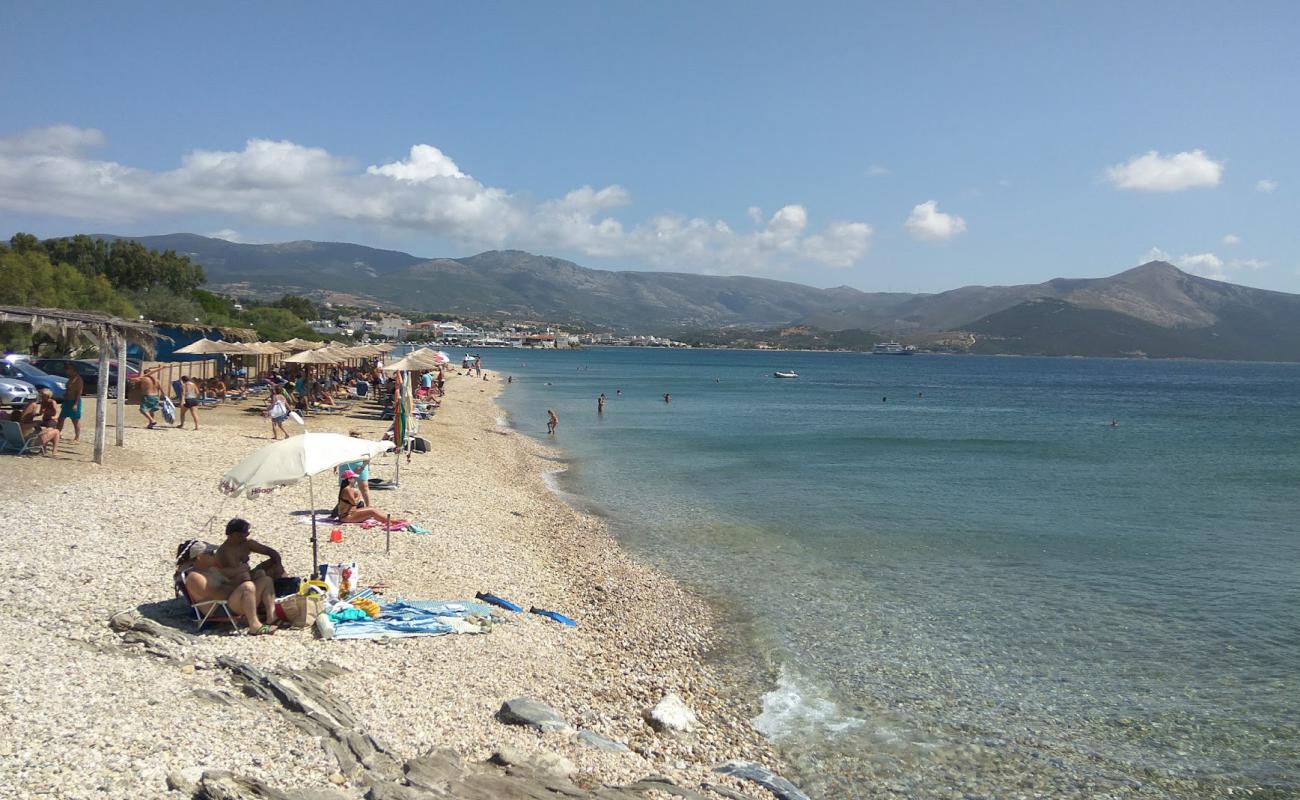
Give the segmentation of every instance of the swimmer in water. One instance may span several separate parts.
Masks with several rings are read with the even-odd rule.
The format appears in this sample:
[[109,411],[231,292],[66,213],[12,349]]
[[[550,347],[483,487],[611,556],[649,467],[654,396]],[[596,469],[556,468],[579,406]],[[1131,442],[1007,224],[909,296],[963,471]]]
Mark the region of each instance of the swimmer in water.
[[669,393],[665,393],[664,396],[664,402],[666,403],[670,403],[671,401],[671,396]]
[[598,398],[598,402],[597,406],[598,414],[603,414],[605,406],[606,399],[606,395],[602,392]]

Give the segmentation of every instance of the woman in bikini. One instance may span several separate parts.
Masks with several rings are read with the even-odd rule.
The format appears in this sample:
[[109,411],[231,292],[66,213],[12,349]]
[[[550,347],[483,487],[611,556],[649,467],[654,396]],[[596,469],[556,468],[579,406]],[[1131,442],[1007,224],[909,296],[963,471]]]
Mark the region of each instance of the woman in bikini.
[[[377,509],[368,507],[360,491],[355,485],[357,473],[349,469],[343,472],[336,506],[334,510],[334,516],[342,523],[361,523],[371,519],[381,523],[387,523],[390,517]],[[407,520],[393,519],[392,525],[406,524]]]

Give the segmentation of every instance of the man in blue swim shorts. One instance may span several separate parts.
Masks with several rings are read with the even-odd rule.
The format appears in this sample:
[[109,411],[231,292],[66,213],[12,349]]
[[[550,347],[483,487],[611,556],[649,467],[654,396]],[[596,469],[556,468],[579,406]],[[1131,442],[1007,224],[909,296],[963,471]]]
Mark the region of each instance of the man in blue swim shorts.
[[58,419],[58,428],[61,434],[66,420],[72,420],[74,435],[73,441],[79,441],[80,435],[80,421],[82,413],[82,396],[84,392],[84,381],[70,362],[65,364],[65,371],[67,378],[64,401]]
[[139,409],[141,414],[148,420],[147,428],[153,429],[157,424],[154,414],[160,407],[160,395],[161,387],[155,375],[162,368],[156,367],[142,373],[139,379],[141,398]]

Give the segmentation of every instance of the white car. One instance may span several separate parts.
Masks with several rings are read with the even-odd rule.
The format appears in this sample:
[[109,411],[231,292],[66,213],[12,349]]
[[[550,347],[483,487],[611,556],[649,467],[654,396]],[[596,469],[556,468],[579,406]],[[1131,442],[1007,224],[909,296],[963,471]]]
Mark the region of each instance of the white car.
[[25,381],[11,378],[0,378],[0,405],[9,406],[15,406],[22,405],[36,398],[37,394],[34,385]]

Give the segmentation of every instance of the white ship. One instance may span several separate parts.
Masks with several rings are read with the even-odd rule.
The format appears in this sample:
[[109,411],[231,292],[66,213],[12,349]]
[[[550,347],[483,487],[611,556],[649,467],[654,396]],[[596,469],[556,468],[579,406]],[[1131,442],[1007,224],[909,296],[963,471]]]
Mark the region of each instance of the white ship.
[[890,341],[875,344],[872,352],[876,355],[912,355],[916,349],[912,346],[905,346],[896,341]]

